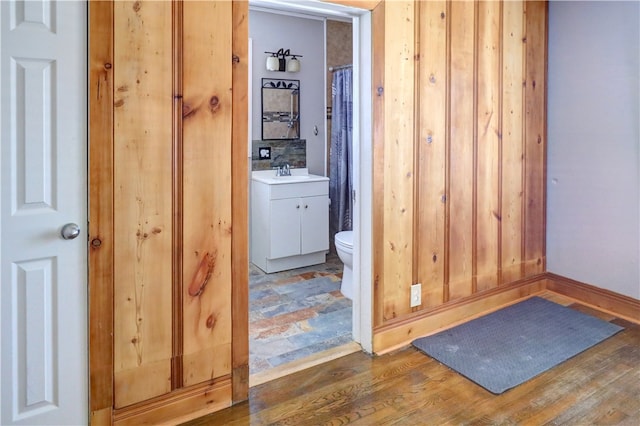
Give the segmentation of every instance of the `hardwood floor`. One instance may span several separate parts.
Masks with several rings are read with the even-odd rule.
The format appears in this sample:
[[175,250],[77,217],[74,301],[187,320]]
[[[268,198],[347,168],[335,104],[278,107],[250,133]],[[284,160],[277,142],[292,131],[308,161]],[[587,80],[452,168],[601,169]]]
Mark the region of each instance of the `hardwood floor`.
[[515,388],[496,396],[413,348],[406,348],[380,357],[372,357],[360,352],[345,356],[294,374],[251,388],[249,401],[188,423],[189,426],[204,425],[244,425],[249,424],[326,425],[412,425],[469,424],[636,425],[640,424],[640,326],[579,304],[561,296],[547,292],[543,297],[624,326],[625,330],[554,368]]

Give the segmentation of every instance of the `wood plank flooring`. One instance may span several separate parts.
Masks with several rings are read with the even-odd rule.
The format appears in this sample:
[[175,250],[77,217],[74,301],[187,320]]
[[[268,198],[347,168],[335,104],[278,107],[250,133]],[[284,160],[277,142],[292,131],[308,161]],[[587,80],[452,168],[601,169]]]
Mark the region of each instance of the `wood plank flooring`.
[[359,352],[250,388],[250,400],[186,424],[190,426],[205,425],[258,425],[271,424],[294,425],[427,425],[452,424],[611,425],[640,425],[640,326],[577,303],[548,291],[543,297],[624,326],[624,331],[531,380],[500,395],[494,395],[413,348],[406,348],[377,358]]

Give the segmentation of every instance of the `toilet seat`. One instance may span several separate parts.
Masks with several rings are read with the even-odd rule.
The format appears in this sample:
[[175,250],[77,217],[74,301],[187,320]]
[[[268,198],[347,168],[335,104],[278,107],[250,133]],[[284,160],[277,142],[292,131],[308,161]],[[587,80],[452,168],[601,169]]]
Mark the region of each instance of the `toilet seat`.
[[335,243],[343,247],[347,250],[352,250],[353,248],[353,231],[340,231],[342,232],[338,232],[335,236]]

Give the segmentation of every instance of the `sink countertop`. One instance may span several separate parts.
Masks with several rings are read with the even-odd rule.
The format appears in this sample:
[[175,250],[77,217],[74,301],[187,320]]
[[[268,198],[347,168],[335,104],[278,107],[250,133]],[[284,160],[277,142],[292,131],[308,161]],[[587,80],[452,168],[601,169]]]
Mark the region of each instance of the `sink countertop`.
[[287,184],[294,183],[313,182],[329,180],[329,178],[324,176],[309,174],[307,168],[290,168],[291,176],[276,176],[276,170],[266,170],[252,171],[251,179],[253,180],[268,184]]

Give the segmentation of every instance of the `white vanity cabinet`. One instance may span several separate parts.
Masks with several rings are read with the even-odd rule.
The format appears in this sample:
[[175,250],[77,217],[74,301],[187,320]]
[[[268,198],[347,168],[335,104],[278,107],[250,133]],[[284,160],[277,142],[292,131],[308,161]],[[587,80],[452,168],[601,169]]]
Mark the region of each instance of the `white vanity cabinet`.
[[326,253],[329,248],[329,234],[328,225],[329,213],[328,178],[319,176],[307,175],[307,177],[252,179],[251,194],[251,262],[268,273],[326,262]]

